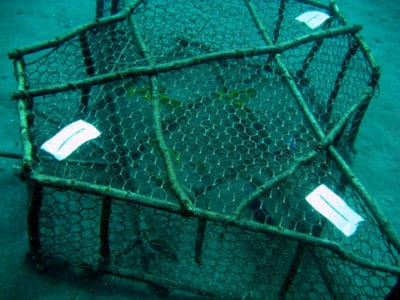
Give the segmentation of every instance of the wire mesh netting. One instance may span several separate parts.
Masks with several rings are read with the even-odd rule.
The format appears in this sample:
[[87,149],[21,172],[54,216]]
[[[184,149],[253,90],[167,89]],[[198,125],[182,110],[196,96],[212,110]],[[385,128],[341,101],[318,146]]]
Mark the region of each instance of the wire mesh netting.
[[[114,15],[98,19],[55,40],[11,52],[10,57],[14,60],[19,89],[13,96],[18,99],[24,148],[24,163],[20,175],[28,183],[30,204],[28,226],[32,258],[43,266],[72,265],[95,271],[144,280],[168,288],[177,288],[212,297],[238,299],[330,299],[379,298],[387,294],[400,274],[398,262],[399,241],[379,209],[348,166],[360,123],[377,86],[379,71],[367,47],[357,33],[361,26],[347,24],[333,3],[327,6],[311,1],[177,1],[148,0],[135,2]],[[354,235],[348,238],[304,200],[305,196],[321,184],[325,184],[338,193],[364,220]],[[94,125],[101,133],[99,137],[83,145],[66,159],[58,161],[39,147],[69,123],[80,119]],[[303,12],[323,8],[331,17],[315,31],[295,19]],[[123,8],[122,2],[112,9]]]

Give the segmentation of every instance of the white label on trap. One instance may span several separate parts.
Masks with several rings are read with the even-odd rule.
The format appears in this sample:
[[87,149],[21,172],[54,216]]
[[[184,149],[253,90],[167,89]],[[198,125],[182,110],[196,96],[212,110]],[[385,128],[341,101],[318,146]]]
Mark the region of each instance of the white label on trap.
[[350,208],[342,199],[327,187],[323,185],[318,186],[315,190],[308,195],[306,197],[307,202],[314,207],[314,208],[331,222],[348,237],[352,235],[356,230],[359,222],[363,221],[364,219]]
[[309,28],[314,29],[316,28],[326,21],[330,16],[327,14],[323,12],[319,11],[308,11],[296,17],[296,21],[297,20],[306,24]]
[[54,156],[58,160],[62,160],[69,156],[73,152],[80,146],[84,143],[99,136],[100,132],[92,125],[82,120],[79,120],[66,126],[53,137],[40,146],[41,149],[46,151]]

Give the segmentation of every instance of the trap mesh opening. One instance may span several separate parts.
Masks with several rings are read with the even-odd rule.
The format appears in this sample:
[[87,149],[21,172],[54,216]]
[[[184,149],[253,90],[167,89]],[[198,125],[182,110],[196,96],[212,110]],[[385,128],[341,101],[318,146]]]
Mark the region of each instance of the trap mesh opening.
[[[212,297],[237,299],[362,298],[378,298],[386,295],[400,273],[398,262],[400,243],[377,206],[348,166],[360,123],[377,86],[379,71],[367,47],[358,34],[360,26],[347,24],[333,3],[329,7],[312,1],[237,1],[192,1],[138,1],[125,8],[122,2],[112,1],[111,16],[101,18],[54,40],[9,52],[14,61],[19,90],[12,95],[18,100],[25,156],[20,176],[28,184],[30,205],[28,224],[31,255],[42,266],[72,265],[124,277],[139,279],[169,288],[177,288]],[[364,220],[354,235],[347,238],[303,199],[319,184],[325,184],[341,196]],[[80,118],[93,125],[101,132],[101,136],[84,144],[64,160],[58,161],[39,147],[65,126]],[[302,12],[322,9],[330,15],[329,20],[313,31],[295,19]],[[105,15],[104,6],[98,5],[97,16]]]

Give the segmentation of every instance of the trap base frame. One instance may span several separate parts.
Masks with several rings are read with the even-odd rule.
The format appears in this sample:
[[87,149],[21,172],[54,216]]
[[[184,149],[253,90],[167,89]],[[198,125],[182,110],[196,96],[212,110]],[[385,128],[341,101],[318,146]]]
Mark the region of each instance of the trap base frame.
[[[54,40],[9,52],[14,61],[19,90],[12,95],[18,102],[24,151],[20,176],[28,185],[30,206],[28,220],[31,257],[41,266],[70,265],[123,277],[134,278],[169,288],[177,288],[212,297],[237,299],[370,298],[384,297],[400,274],[398,262],[400,244],[390,225],[347,163],[362,119],[377,86],[379,71],[367,47],[358,34],[360,26],[348,25],[333,2],[328,6],[312,1],[283,1],[232,1],[228,4],[215,4],[225,15],[226,19],[212,18],[216,8],[210,3],[200,7],[179,1],[165,6],[162,1],[138,1],[114,15],[102,18]],[[355,235],[348,239],[304,202],[304,197],[319,183],[326,183],[340,193],[365,219]],[[57,162],[38,148],[47,138],[78,117],[90,121],[103,133],[99,141],[90,142],[65,161]],[[294,17],[308,9],[325,9],[331,17],[321,30],[305,34],[307,29],[293,26]],[[249,22],[238,22],[229,14],[233,12],[245,12]],[[197,10],[200,29],[184,12]],[[112,1],[111,14],[124,6],[120,1]],[[105,15],[103,1],[98,1],[97,16]],[[229,35],[234,29],[241,29],[241,41],[236,40],[239,32]],[[172,35],[184,31],[188,36]],[[196,38],[199,31],[206,37]]]

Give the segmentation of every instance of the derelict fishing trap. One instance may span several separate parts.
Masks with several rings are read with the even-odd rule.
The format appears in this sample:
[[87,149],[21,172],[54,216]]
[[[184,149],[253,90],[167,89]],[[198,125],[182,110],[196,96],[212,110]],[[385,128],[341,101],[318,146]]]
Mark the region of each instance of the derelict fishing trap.
[[[243,299],[330,299],[381,298],[388,293],[400,274],[399,257],[400,244],[382,213],[349,167],[353,147],[362,118],[377,87],[379,71],[367,47],[358,34],[360,25],[348,25],[333,2],[328,6],[312,1],[262,1],[258,0],[178,1],[147,0],[126,6],[114,0],[110,13],[104,2],[98,1],[97,14],[103,17],[54,40],[9,52],[14,61],[19,90],[12,95],[18,102],[24,151],[20,176],[28,184],[29,196],[28,230],[31,256],[41,266],[70,265],[144,281],[168,288],[181,289],[216,298]],[[347,233],[304,198],[322,183],[334,191],[359,218]],[[61,130],[77,120],[83,120],[85,125],[65,138],[55,151],[60,151],[92,127],[101,135],[83,144],[68,156],[56,157],[45,151],[43,145]],[[297,17],[309,11],[329,17],[320,25]],[[335,208],[325,207],[334,211],[345,223],[351,218]]]

